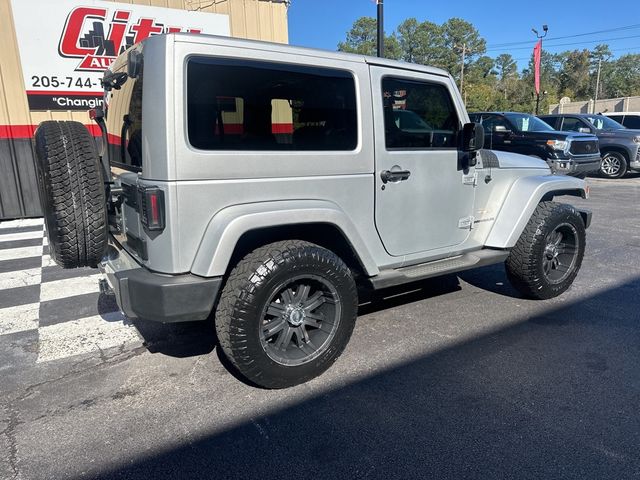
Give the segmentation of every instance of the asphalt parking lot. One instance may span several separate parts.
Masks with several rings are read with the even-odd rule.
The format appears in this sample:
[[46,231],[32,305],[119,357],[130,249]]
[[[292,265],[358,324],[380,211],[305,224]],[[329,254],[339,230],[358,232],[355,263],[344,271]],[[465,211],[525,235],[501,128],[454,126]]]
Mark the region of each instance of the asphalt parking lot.
[[[320,378],[286,391],[266,391],[247,386],[230,374],[218,356],[212,323],[165,326],[125,320],[109,299],[99,295],[93,271],[66,273],[51,264],[38,221],[0,225],[0,479],[137,478],[537,478],[636,478],[640,476],[640,192],[640,174],[620,180],[591,179],[591,200],[565,199],[594,210],[583,267],[572,289],[561,297],[545,302],[524,300],[509,286],[502,266],[494,266],[383,292],[363,305],[351,343],[336,365]],[[23,242],[2,249],[2,228],[10,242]]]

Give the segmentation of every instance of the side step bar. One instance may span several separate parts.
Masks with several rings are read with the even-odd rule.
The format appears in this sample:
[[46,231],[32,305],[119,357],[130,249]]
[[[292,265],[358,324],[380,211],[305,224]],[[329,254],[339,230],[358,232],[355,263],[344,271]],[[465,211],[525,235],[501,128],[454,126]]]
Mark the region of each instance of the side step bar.
[[463,254],[458,256],[401,268],[383,271],[370,279],[374,289],[380,289],[424,279],[461,271],[484,266],[503,262],[509,256],[509,251],[485,249],[469,253]]

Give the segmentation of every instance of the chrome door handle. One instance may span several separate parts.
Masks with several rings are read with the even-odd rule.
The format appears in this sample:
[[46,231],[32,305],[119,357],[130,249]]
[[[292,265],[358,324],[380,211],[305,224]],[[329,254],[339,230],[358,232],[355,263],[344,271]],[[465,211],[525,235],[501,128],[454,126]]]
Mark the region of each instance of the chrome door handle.
[[383,183],[391,182],[393,183],[403,181],[409,179],[411,172],[408,170],[383,170],[380,174],[381,179]]

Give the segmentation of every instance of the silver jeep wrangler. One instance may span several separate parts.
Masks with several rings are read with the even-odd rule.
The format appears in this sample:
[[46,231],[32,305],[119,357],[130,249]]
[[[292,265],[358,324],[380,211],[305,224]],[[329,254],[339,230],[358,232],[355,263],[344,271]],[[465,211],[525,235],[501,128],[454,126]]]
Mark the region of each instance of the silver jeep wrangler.
[[107,109],[91,112],[103,133],[101,152],[85,127],[77,122],[43,122],[36,132],[40,189],[53,258],[63,267],[96,266],[102,270],[125,315],[163,322],[203,320],[213,316],[220,346],[237,372],[253,384],[269,388],[281,388],[304,382],[324,372],[344,350],[357,316],[359,287],[377,289],[505,261],[508,278],[525,297],[545,299],[559,295],[571,285],[581,265],[591,213],[552,201],[556,195],[588,196],[583,180],[551,174],[545,161],[510,153],[482,150],[483,127],[470,122],[451,75],[435,68],[374,58],[205,35],[174,34],[150,38],[119,57],[103,79]]

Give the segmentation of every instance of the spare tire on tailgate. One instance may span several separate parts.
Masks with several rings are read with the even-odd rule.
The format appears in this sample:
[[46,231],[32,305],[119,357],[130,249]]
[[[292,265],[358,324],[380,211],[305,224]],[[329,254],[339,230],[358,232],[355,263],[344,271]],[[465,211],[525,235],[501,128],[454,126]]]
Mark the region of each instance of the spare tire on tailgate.
[[87,266],[94,267],[100,262],[107,246],[107,217],[104,182],[101,165],[94,139],[82,123],[71,121],[45,121],[40,124],[35,134],[38,179],[41,203],[45,219],[51,257],[63,268],[74,268]]

